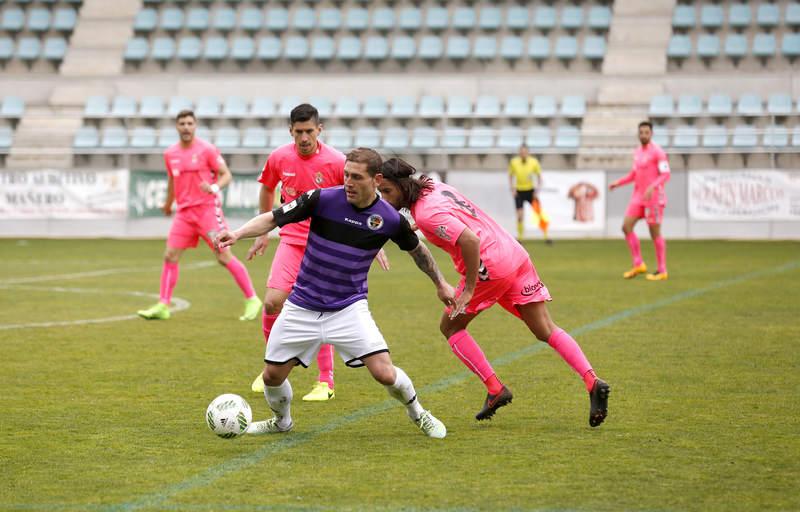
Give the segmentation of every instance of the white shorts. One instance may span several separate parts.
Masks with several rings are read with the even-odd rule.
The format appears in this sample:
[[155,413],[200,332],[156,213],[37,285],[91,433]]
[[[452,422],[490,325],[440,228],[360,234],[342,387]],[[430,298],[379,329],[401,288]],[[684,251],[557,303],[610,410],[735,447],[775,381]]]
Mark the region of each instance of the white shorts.
[[348,367],[359,367],[364,365],[362,358],[381,352],[388,352],[388,347],[369,310],[367,300],[363,299],[339,311],[321,312],[305,309],[287,300],[271,331],[265,352],[265,362],[273,364],[284,364],[294,359],[305,368],[316,358],[318,351],[323,343],[333,345]]

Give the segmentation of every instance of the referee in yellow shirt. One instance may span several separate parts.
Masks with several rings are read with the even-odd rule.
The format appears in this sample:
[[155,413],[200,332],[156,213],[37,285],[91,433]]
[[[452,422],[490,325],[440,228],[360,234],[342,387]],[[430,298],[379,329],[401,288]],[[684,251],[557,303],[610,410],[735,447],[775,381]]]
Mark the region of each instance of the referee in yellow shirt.
[[523,207],[526,201],[531,205],[534,217],[534,223],[538,222],[539,226],[543,233],[544,239],[547,244],[552,243],[547,234],[549,218],[541,208],[540,202],[536,195],[536,188],[542,186],[541,169],[539,161],[534,157],[530,155],[527,147],[523,144],[519,149],[518,155],[510,160],[508,169],[512,194],[514,198],[517,215],[517,227],[518,239],[522,239],[524,227],[523,216]]

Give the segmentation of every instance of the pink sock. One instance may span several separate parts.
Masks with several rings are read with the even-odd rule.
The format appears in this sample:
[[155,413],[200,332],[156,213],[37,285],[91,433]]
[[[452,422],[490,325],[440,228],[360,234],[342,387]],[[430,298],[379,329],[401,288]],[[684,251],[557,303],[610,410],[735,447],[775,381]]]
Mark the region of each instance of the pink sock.
[[317,361],[319,368],[319,374],[318,381],[327,383],[332,390],[334,387],[334,381],[333,377],[334,371],[334,364],[333,357],[334,353],[333,346],[328,344],[323,344],[318,352]]
[[452,335],[448,340],[453,352],[462,362],[468,368],[480,378],[482,382],[486,385],[490,394],[498,394],[502,388],[502,384],[495,377],[495,372],[477,343],[466,330],[461,330]]
[[163,265],[160,284],[160,302],[169,305],[171,301],[172,293],[177,283],[179,272],[179,266],[177,262],[174,263],[165,261]]
[[590,392],[596,378],[589,362],[578,344],[567,332],[560,328],[555,328],[548,339],[548,343],[584,380],[588,391]]
[[666,262],[666,243],[663,237],[660,237],[653,240],[655,248],[657,263],[657,269],[658,273],[667,273]]
[[625,236],[633,261],[633,266],[638,266],[643,263],[641,255],[640,245],[639,240],[636,234],[632,231]]
[[250,277],[246,268],[234,255],[226,266],[226,267],[233,276],[237,284],[245,296],[245,298],[250,298],[255,296],[255,292]]
[[267,343],[270,335],[271,330],[278,316],[277,314],[269,314],[264,310],[262,314],[262,328],[264,336],[265,344]]

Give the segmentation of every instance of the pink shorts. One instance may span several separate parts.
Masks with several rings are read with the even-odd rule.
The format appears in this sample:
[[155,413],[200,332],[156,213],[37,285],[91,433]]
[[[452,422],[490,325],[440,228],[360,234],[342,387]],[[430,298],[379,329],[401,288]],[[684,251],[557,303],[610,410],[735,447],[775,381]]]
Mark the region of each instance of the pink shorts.
[[217,232],[228,228],[220,205],[212,206],[198,206],[181,209],[176,213],[168,235],[167,244],[170,247],[183,249],[196,247],[198,243],[198,238],[202,238],[213,250],[213,238]]
[[632,200],[626,209],[625,216],[638,219],[641,218],[645,218],[647,223],[652,225],[657,224],[661,224],[663,220],[664,205],[661,205],[652,203],[646,204],[636,200]]
[[[477,282],[475,293],[466,308],[466,313],[475,314],[490,307],[496,303],[519,318],[519,311],[513,306],[552,300],[548,290],[539,277],[531,261],[527,260],[513,273],[501,279]],[[458,287],[459,295],[465,286],[463,277]]]
[[271,267],[267,283],[268,288],[273,288],[287,292],[291,292],[294,284],[297,278],[305,250],[305,246],[301,245],[286,243],[281,239],[275,254]]

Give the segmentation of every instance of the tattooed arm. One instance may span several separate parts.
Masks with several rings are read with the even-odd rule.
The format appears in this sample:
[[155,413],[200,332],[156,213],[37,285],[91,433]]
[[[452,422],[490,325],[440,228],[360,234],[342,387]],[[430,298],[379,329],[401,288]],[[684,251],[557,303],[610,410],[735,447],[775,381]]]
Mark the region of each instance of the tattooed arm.
[[437,296],[446,306],[454,306],[455,292],[452,286],[446,281],[430,251],[424,243],[420,241],[414,249],[407,251],[414,261],[417,267],[429,277],[437,287]]

